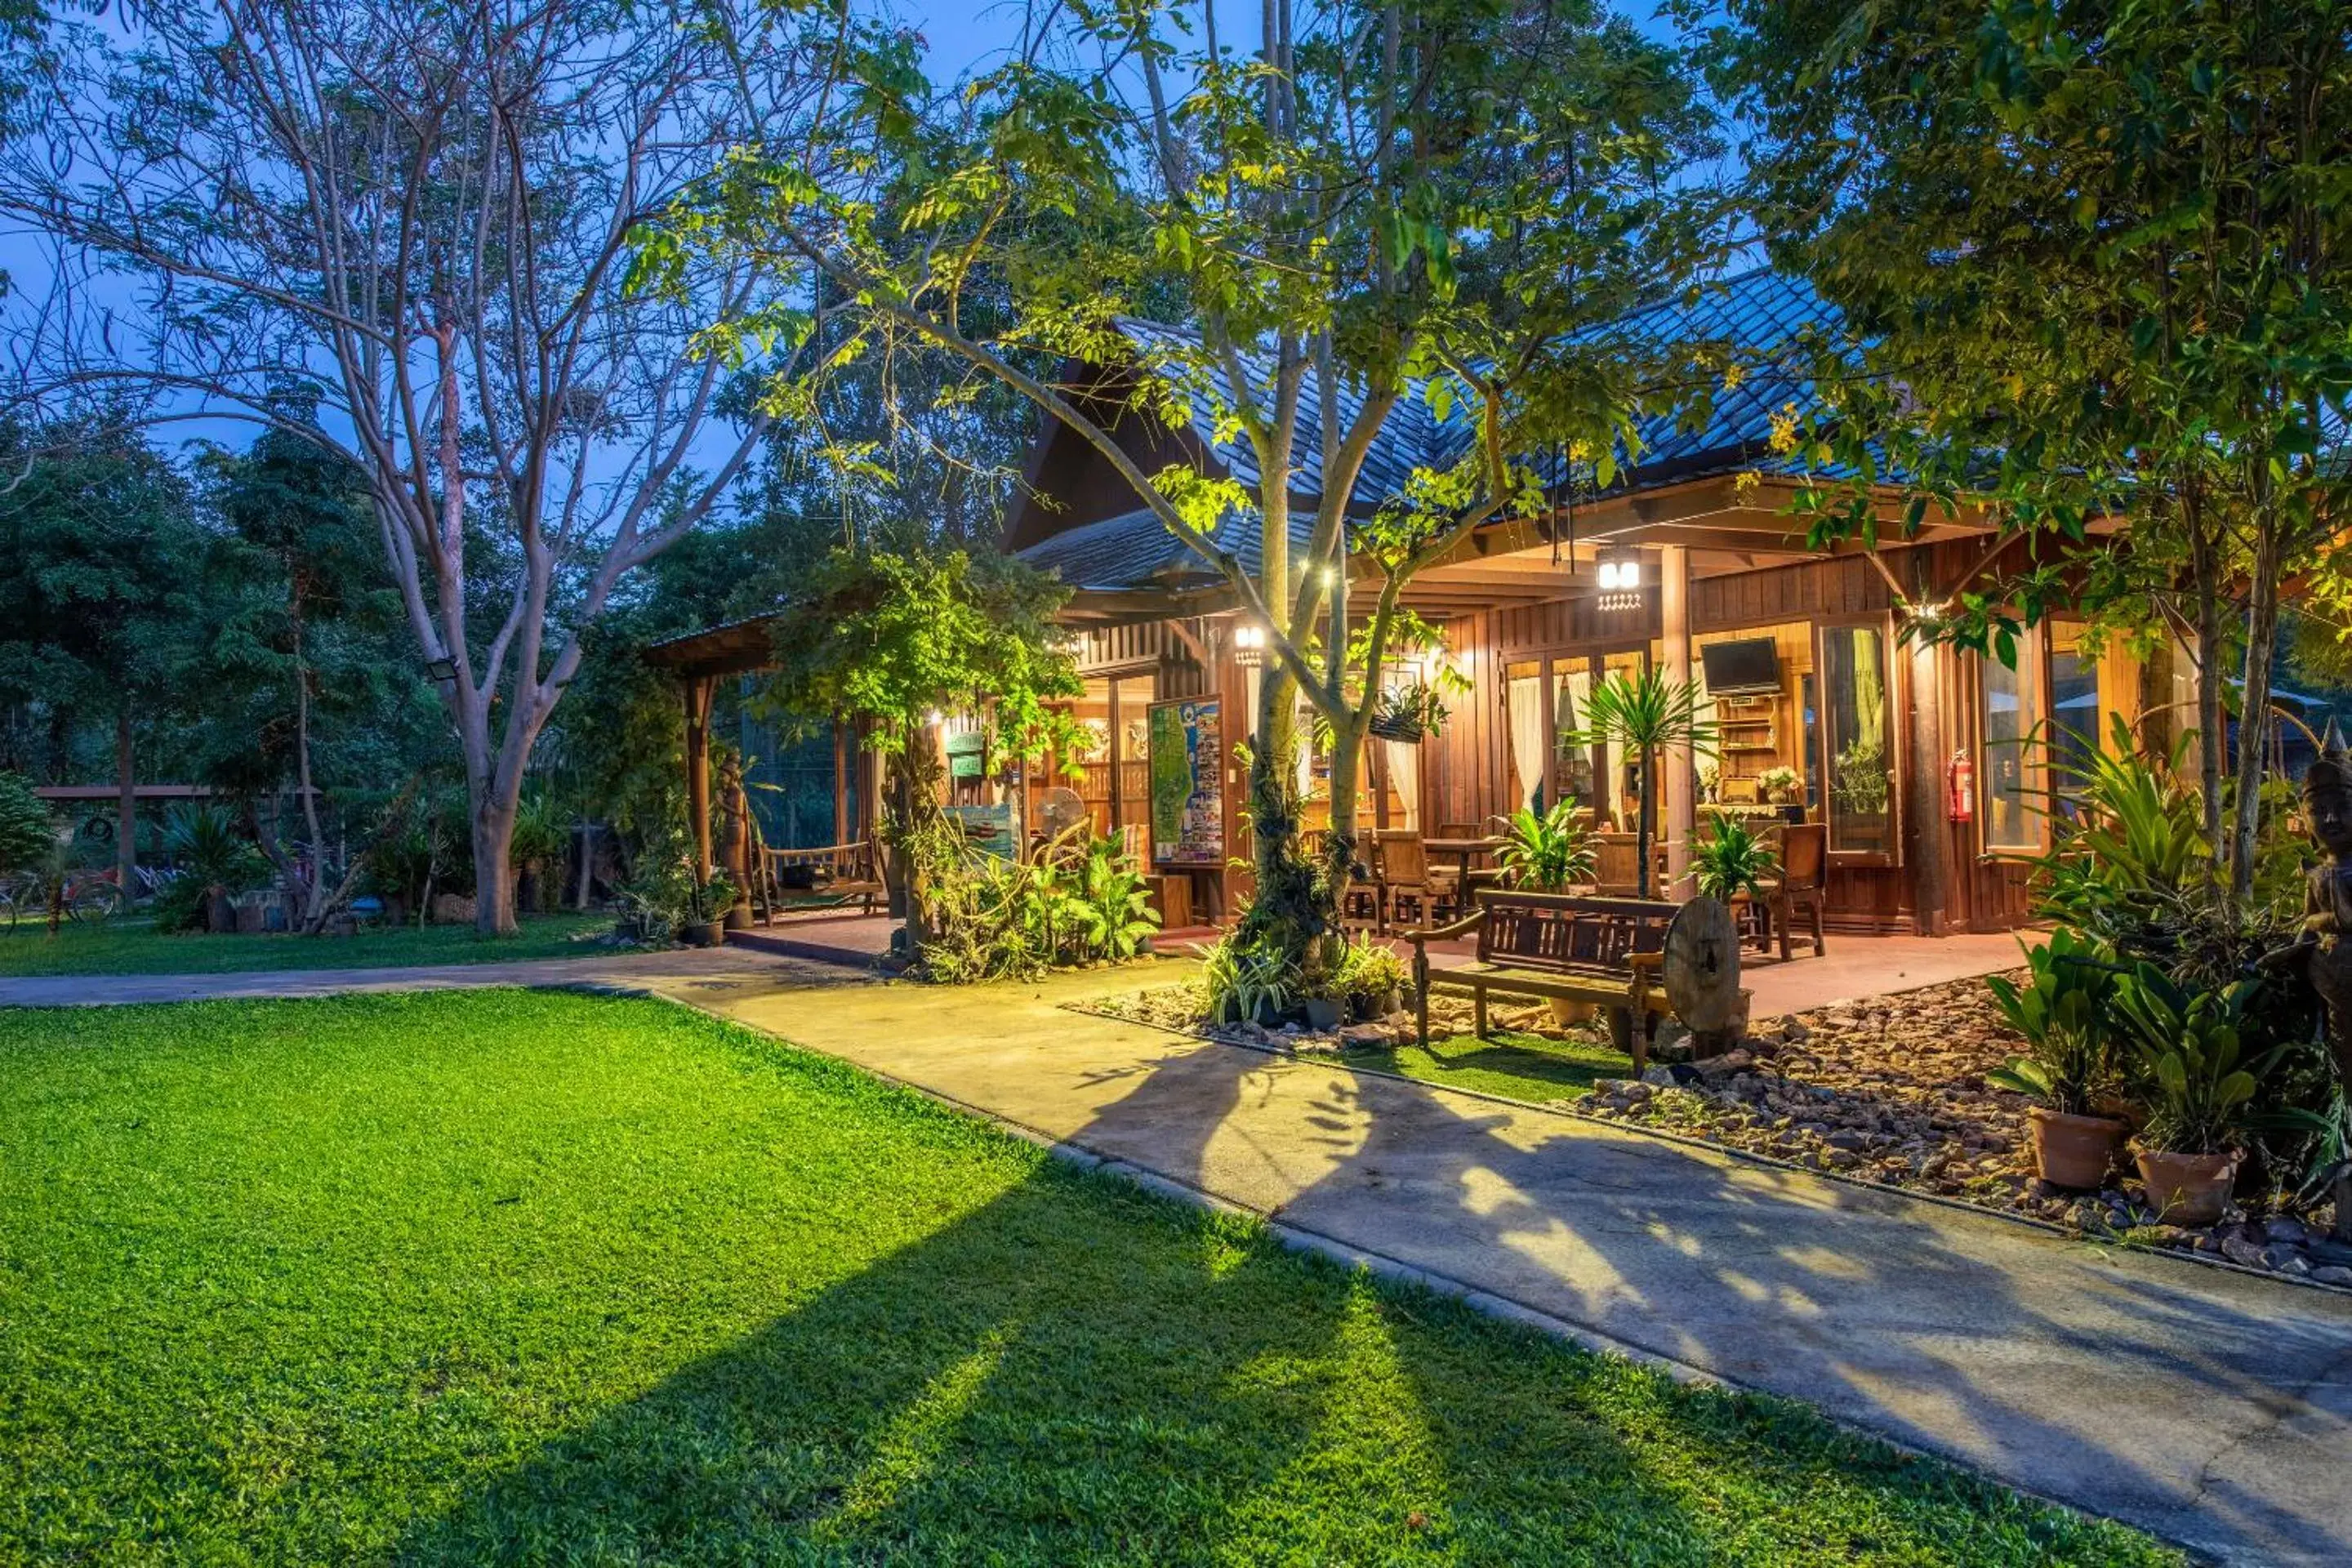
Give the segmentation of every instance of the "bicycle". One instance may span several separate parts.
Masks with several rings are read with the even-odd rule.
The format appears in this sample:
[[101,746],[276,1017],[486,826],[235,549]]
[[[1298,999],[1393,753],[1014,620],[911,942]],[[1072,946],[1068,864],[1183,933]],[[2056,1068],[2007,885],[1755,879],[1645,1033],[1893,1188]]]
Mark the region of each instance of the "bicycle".
[[61,915],[79,925],[102,926],[123,912],[127,902],[110,873],[81,870],[64,872],[58,879],[41,871],[28,872],[0,881],[0,931],[12,931],[20,923],[47,923],[54,895]]

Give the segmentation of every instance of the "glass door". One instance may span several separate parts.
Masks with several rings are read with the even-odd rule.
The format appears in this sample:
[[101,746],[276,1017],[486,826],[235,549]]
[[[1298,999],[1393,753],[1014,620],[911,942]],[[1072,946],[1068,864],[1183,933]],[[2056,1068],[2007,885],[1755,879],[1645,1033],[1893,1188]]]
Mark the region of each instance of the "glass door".
[[1831,850],[1895,857],[1896,812],[1887,637],[1883,624],[1826,625],[1822,628],[1821,695],[1826,751],[1826,816]]

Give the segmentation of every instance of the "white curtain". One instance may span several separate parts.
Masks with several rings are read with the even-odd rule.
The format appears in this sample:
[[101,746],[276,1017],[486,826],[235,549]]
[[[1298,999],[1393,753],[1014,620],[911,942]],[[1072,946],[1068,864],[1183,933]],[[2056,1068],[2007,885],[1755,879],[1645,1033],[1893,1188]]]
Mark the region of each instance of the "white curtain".
[[1539,676],[1511,678],[1507,683],[1507,711],[1512,760],[1519,792],[1519,805],[1532,807],[1544,782],[1547,768],[1544,687]]
[[1391,784],[1401,801],[1405,829],[1417,832],[1421,829],[1419,783],[1419,742],[1384,740],[1382,743]]

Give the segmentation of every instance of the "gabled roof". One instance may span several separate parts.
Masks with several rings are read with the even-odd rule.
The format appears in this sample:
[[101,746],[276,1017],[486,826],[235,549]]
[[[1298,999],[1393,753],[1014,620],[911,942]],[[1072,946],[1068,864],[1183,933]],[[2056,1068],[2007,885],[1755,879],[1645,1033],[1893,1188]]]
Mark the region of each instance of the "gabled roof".
[[[1817,396],[1796,349],[1809,328],[1832,328],[1839,313],[1806,281],[1761,268],[1624,315],[1585,334],[1590,341],[1643,344],[1717,343],[1731,350],[1742,372],[1738,384],[1717,391],[1702,424],[1685,429],[1685,409],[1657,410],[1640,420],[1638,457],[1620,448],[1618,476],[1602,496],[1742,470],[1788,476],[1803,467],[1798,457],[1772,450],[1773,418],[1783,410],[1809,413]],[[1023,549],[1021,558],[1083,590],[1109,591],[1207,577],[1206,568],[1146,510],[1139,510],[1071,528]],[[1360,511],[1400,494],[1415,468],[1444,469],[1461,460],[1475,433],[1468,413],[1457,404],[1440,420],[1431,408],[1425,383],[1414,383],[1390,414],[1368,452],[1356,491]],[[1191,435],[1237,481],[1255,490],[1260,482],[1255,454],[1244,437],[1220,438],[1215,421],[1236,399],[1222,366],[1202,371],[1207,384],[1189,394]],[[1312,369],[1302,380],[1291,493],[1310,505],[1321,494],[1322,403]],[[1201,339],[1190,329],[1127,318],[1120,327],[1148,354],[1156,349],[1196,365]],[[1219,540],[1255,571],[1255,521],[1235,514],[1220,525]],[[1271,355],[1243,355],[1254,395],[1263,396],[1275,374]],[[1351,419],[1362,404],[1364,387],[1351,384],[1338,397],[1341,418]],[[1548,469],[1549,460],[1522,453],[1521,459]]]

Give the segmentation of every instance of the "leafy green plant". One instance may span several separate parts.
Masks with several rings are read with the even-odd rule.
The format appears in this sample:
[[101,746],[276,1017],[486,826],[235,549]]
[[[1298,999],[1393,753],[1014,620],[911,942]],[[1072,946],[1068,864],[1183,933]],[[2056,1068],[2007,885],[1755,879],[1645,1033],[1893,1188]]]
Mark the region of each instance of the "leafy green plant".
[[1858,738],[1838,752],[1832,762],[1831,792],[1833,801],[1845,811],[1864,816],[1884,814],[1888,807],[1891,795],[1891,773],[1887,766],[1883,739]]
[[1093,839],[1078,869],[1078,884],[1070,896],[1066,909],[1070,928],[1084,956],[1122,961],[1134,957],[1160,925],[1160,916],[1150,905],[1149,886],[1139,869],[1108,839]]
[[56,830],[49,809],[19,773],[0,772],[0,873],[20,871],[43,863],[55,841]]
[[1354,940],[1343,945],[1334,973],[1332,988],[1335,998],[1346,1001],[1359,1016],[1369,1016],[1383,1007],[1391,997],[1402,990],[1409,981],[1409,971],[1402,956],[1367,932],[1359,932]]
[[2281,1045],[2248,1060],[2243,1023],[2255,984],[2244,981],[2220,991],[2191,991],[2175,983],[2155,965],[2143,962],[2114,984],[2113,1010],[2134,1059],[2133,1087],[2147,1115],[2139,1138],[2149,1150],[2190,1154],[2221,1153],[2234,1146],[2253,1115],[2255,1094],[2289,1047]]
[[1600,683],[1586,700],[1582,727],[1560,737],[1561,745],[1610,744],[1626,749],[1640,757],[1642,787],[1636,840],[1636,889],[1640,897],[1651,897],[1657,797],[1657,753],[1671,747],[1687,748],[1695,753],[1714,753],[1719,733],[1716,723],[1701,714],[1695,683],[1671,680],[1654,666],[1636,673],[1619,671]]
[[1710,834],[1697,845],[1694,858],[1698,890],[1706,897],[1727,900],[1743,891],[1752,896],[1762,896],[1765,879],[1778,868],[1777,857],[1768,843],[1740,818],[1728,813],[1712,813]]
[[1415,742],[1440,731],[1448,714],[1442,695],[1434,684],[1417,681],[1386,689],[1380,696],[1368,725],[1370,733],[1381,739]]
[[2108,1011],[2115,978],[2104,950],[2084,938],[2062,928],[2044,944],[2026,950],[2032,979],[2021,988],[2003,975],[1989,976],[1986,983],[2008,1023],[2027,1040],[2029,1049],[1986,1074],[1987,1083],[2033,1098],[2052,1110],[2069,1114],[2090,1114],[2095,1095],[2113,1079],[2113,1026]]
[[1270,1023],[1291,1006],[1302,990],[1302,975],[1279,948],[1270,943],[1254,942],[1236,931],[1206,946],[1193,947],[1204,968],[1200,981],[1206,999],[1208,1021],[1216,1024],[1254,1022]]
[[208,902],[215,892],[234,897],[265,882],[270,870],[266,859],[228,807],[207,804],[184,804],[173,806],[166,817],[163,847],[178,871],[159,893],[154,912],[159,929],[169,931],[202,929]]
[[1507,818],[1496,817],[1506,841],[1496,853],[1497,864],[1514,887],[1535,891],[1557,892],[1574,883],[1591,881],[1597,869],[1597,848],[1593,834],[1570,801],[1562,800],[1540,816],[1525,806]]
[[2129,726],[2116,715],[2109,747],[2090,752],[2084,760],[2066,768],[2063,785],[2076,805],[2072,818],[2061,818],[2053,849],[2035,862],[2038,914],[2115,941],[2129,941],[2132,927],[2161,918],[2168,899],[2213,879],[2200,794],[2180,780],[2181,748],[2166,757],[2150,757],[2138,748]]

